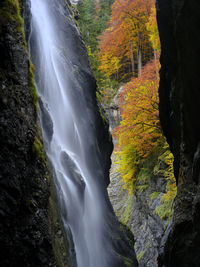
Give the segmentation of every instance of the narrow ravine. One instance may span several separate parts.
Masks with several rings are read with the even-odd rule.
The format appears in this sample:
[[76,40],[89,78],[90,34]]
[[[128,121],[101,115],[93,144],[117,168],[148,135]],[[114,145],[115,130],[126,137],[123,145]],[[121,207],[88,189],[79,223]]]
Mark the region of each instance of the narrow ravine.
[[[1,243],[0,266],[19,267],[191,267],[200,267],[200,126],[197,118],[200,113],[199,30],[200,1],[191,0],[8,0],[0,0],[0,7],[0,175],[0,237]],[[110,135],[108,121],[112,130]],[[116,93],[121,86],[120,94]]]
[[32,18],[30,39],[29,40],[30,50],[36,71],[36,83],[40,101],[40,119],[42,127],[45,147],[47,155],[52,165],[54,176],[54,180],[56,187],[61,209],[61,215],[66,231],[70,228],[73,238],[75,249],[77,264],[78,267],[115,267],[119,264],[123,264],[123,259],[114,251],[112,239],[112,233],[110,217],[112,214],[106,190],[106,185],[104,177],[104,170],[97,138],[97,130],[95,124],[95,118],[90,95],[87,95],[87,90],[84,84],[84,76],[92,74],[83,75],[84,71],[88,71],[88,61],[81,62],[81,68],[76,54],[78,47],[73,41],[73,34],[79,35],[74,23],[70,21],[69,11],[64,8],[64,0],[54,1],[31,0],[31,12]]

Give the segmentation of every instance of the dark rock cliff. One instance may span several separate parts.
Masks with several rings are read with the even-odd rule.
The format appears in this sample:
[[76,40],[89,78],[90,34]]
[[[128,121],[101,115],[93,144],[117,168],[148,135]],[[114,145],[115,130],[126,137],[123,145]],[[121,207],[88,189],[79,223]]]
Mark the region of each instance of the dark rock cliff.
[[18,1],[9,1],[5,0],[0,2],[0,133],[1,137],[0,142],[0,208],[0,237],[1,243],[0,266],[55,266],[53,252],[49,232],[47,211],[49,195],[49,185],[48,172],[40,138],[40,132],[37,125],[37,97],[33,82],[33,76],[27,51],[23,30],[23,21],[19,13]]
[[160,117],[163,129],[175,158],[174,166],[176,179],[178,186],[178,193],[174,205],[174,215],[171,227],[164,238],[160,258],[160,266],[181,267],[191,266],[196,267],[200,266],[200,178],[200,125],[198,122],[198,117],[200,113],[200,82],[199,63],[200,57],[199,53],[200,41],[200,2],[196,0],[157,0],[157,15],[162,48],[161,61],[160,86],[159,90],[160,98]]

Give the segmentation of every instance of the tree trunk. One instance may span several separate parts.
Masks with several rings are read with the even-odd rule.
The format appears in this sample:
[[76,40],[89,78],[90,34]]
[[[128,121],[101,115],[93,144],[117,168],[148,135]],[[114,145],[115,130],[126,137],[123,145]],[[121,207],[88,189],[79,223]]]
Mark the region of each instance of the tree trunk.
[[134,55],[133,52],[133,46],[131,41],[131,65],[133,75],[135,71]]
[[140,47],[138,45],[137,49],[137,53],[138,63],[138,76],[142,75],[141,74],[142,66],[142,52]]

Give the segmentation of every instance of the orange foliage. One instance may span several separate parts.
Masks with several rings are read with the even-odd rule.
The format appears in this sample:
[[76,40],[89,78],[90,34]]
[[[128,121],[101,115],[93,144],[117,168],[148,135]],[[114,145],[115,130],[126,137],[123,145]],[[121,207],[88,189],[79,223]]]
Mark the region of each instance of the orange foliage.
[[[105,73],[108,77],[119,72],[121,69],[123,72],[123,69],[127,71],[127,67],[133,64],[133,60],[137,61],[138,57],[138,50],[140,50],[143,56],[142,57],[144,62],[148,61],[152,55],[152,50],[150,44],[149,35],[146,24],[147,24],[151,12],[151,8],[155,5],[153,0],[116,0],[112,6],[112,15],[109,24],[109,26],[99,38],[100,42],[99,46],[100,50],[99,55],[98,55],[101,62],[99,69]],[[119,62],[117,66],[113,69],[113,62],[112,58]]]
[[154,148],[158,145],[162,135],[161,130],[159,119],[158,106],[158,85],[159,81],[157,75],[158,61],[156,65],[154,61],[145,66],[140,77],[136,78],[132,78],[132,80],[124,86],[120,101],[120,108],[122,119],[121,125],[114,130],[114,136],[119,139],[119,145],[122,149],[131,143],[134,148],[137,152],[139,156],[144,157],[149,156],[152,152]]
[[134,182],[136,179],[139,165],[141,161],[153,154],[155,150],[163,145],[163,140],[161,128],[159,120],[158,103],[158,86],[159,82],[157,74],[158,73],[159,63],[154,59],[143,68],[141,75],[137,78],[132,78],[132,80],[124,86],[120,97],[119,104],[122,119],[120,125],[113,130],[113,135],[118,141],[118,148],[116,152],[116,162],[118,165],[118,171],[120,172],[124,182],[124,186],[131,192],[133,191]]

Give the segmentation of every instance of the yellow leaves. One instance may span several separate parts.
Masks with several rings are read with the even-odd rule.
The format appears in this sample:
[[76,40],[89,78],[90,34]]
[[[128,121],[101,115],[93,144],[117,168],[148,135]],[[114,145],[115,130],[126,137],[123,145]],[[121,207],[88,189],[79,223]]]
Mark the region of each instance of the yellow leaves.
[[168,180],[170,184],[175,182],[174,174],[173,169],[173,164],[174,158],[172,153],[171,152],[170,153],[169,146],[165,140],[165,143],[163,147],[163,150],[166,150],[160,157],[159,159],[163,161],[167,167],[165,169],[164,174],[164,178],[165,176],[166,180]]
[[167,218],[167,225],[170,220],[172,215],[172,210],[174,199],[176,196],[177,191],[176,182],[174,175],[173,166],[173,161],[174,159],[172,154],[169,149],[169,147],[166,141],[165,142],[162,149],[163,150],[165,151],[158,159],[159,164],[158,165],[154,167],[154,174],[160,175],[164,176],[167,181],[166,191],[161,198],[161,202],[160,206],[158,206],[155,212],[162,219]]
[[113,28],[112,26],[110,27],[109,27],[104,31],[108,32],[112,32]]
[[117,151],[118,170],[121,174],[124,182],[127,188],[132,187],[136,178],[136,174],[138,170],[138,163],[139,159],[143,159],[149,157],[162,142],[162,134],[159,120],[158,109],[158,82],[155,69],[157,68],[154,61],[145,66],[140,77],[134,78],[124,86],[123,91],[120,97],[120,107],[122,119],[120,126],[113,131],[114,136],[118,138],[118,143],[119,151]]
[[168,166],[165,171],[164,174],[165,178],[168,180],[167,189],[166,187],[167,191],[163,196],[162,199],[163,202],[170,200],[173,201],[175,197],[177,192],[176,181],[174,175],[173,164],[174,158],[172,153],[168,150],[165,152],[164,157],[164,161],[167,166]]
[[156,17],[156,9],[154,5],[151,10],[151,16],[150,14],[149,20],[146,25],[147,25],[147,29],[149,32],[149,34],[150,40],[154,49],[157,53],[160,53],[160,41],[159,37],[157,24]]
[[147,157],[152,151],[155,146],[159,143],[159,139],[162,135],[159,121],[158,108],[158,82],[155,76],[154,67],[155,69],[154,63],[152,63],[147,65],[144,69],[141,77],[132,79],[126,86],[125,84],[124,93],[126,94],[125,101],[123,97],[122,107],[120,105],[122,118],[123,123],[121,125],[122,127],[118,129],[120,134],[123,134],[123,129],[126,125],[126,130],[125,135],[130,136],[134,145],[137,149],[138,154],[142,157]]
[[[124,188],[127,189],[130,194],[133,192],[133,188],[135,179],[134,177],[136,172],[137,172],[137,169],[134,163],[137,161],[137,152],[132,148],[131,144],[129,144],[122,150],[115,151],[116,156],[115,161],[114,163],[118,165],[118,170],[121,175],[122,175],[124,184],[123,185]],[[119,142],[121,141],[120,139]]]
[[121,65],[120,63],[120,59],[118,57],[112,56],[111,55],[109,52],[106,52],[101,55],[101,65],[99,66],[99,70],[106,74],[108,77],[115,73],[117,73]]
[[170,200],[174,200],[175,196],[176,198],[177,190],[176,183],[175,180],[172,184],[168,184],[167,187],[167,191],[168,189],[167,193],[164,194],[162,198],[163,203],[164,202]]
[[93,58],[94,55],[91,50],[91,48],[88,44],[87,48],[88,56],[92,56]]

